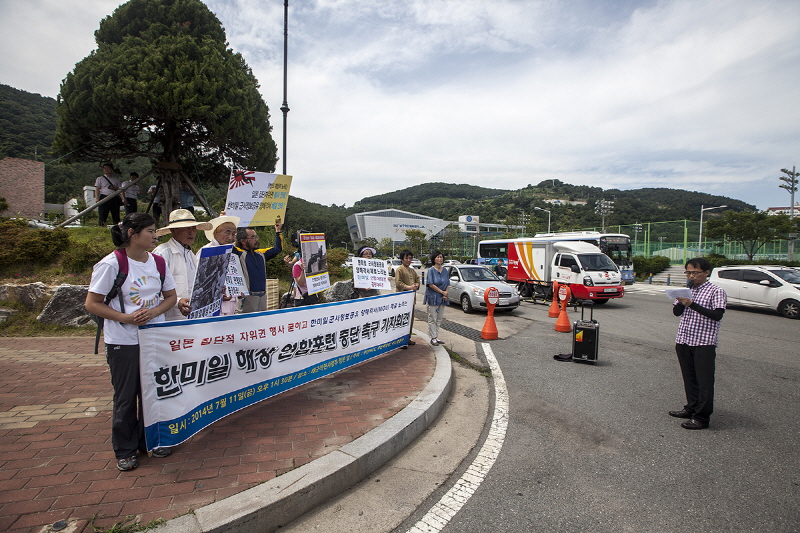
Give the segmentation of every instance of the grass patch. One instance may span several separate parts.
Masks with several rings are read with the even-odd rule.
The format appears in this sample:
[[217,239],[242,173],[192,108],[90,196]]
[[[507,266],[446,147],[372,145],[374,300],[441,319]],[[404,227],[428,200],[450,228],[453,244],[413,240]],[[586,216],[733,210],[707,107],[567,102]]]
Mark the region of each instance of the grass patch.
[[483,365],[477,365],[473,363],[462,357],[454,351],[445,345],[440,345],[445,349],[452,360],[457,362],[461,364],[478,372],[482,376],[487,378],[491,378],[492,376],[491,370],[489,366]]
[[108,528],[95,525],[95,521],[100,517],[99,512],[91,517],[88,522],[95,533],[133,533],[147,531],[158,527],[167,521],[162,518],[155,519],[146,524],[141,524],[135,520],[135,516],[129,515],[124,518],[121,522],[116,522]]

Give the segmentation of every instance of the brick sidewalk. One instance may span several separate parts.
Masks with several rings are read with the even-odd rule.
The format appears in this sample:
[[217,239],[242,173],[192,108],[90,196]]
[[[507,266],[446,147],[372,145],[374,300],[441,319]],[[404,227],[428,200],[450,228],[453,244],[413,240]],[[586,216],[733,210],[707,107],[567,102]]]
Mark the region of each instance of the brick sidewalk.
[[139,469],[124,473],[117,471],[110,441],[111,383],[104,356],[92,354],[94,338],[0,338],[0,530],[14,532],[40,531],[42,527],[60,520],[76,521],[75,531],[92,531],[85,526],[93,515],[95,526],[109,527],[133,515],[143,524],[158,518],[170,519],[260,484],[341,447],[381,424],[412,401],[430,380],[436,363],[431,348],[420,342],[406,350],[396,350],[378,359],[322,379],[230,415],[173,449],[173,455],[162,460],[139,456]]

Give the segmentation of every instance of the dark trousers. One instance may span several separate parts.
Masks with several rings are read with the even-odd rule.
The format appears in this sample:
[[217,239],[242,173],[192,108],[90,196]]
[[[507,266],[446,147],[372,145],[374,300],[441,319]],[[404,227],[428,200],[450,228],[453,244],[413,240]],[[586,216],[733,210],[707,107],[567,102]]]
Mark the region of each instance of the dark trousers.
[[[98,207],[99,225],[102,226],[106,225],[106,221],[109,213],[110,213],[114,224],[118,224],[120,221],[120,212],[119,214],[120,202],[118,195],[116,198]],[[100,195],[99,200],[101,200],[107,197],[107,195]]]
[[112,446],[117,459],[129,458],[136,455],[137,450],[146,451],[144,431],[143,413],[141,399],[141,387],[139,369],[139,345],[114,345],[106,344],[106,356],[110,369],[112,385],[114,390],[113,401],[112,430]]
[[295,307],[299,307],[309,305],[314,305],[319,303],[319,298],[317,294],[312,294],[302,293],[302,299],[295,299],[294,301]]
[[126,199],[125,211],[126,215],[128,215],[132,213],[136,213],[138,210],[138,203],[137,199],[127,198]]
[[160,203],[156,202],[152,204],[153,214],[154,218],[159,225],[161,222],[161,218],[162,212],[161,208]]
[[684,408],[694,413],[694,418],[707,423],[713,411],[716,347],[707,345],[703,346],[689,346],[685,344],[676,344],[676,351],[683,378],[687,402]]

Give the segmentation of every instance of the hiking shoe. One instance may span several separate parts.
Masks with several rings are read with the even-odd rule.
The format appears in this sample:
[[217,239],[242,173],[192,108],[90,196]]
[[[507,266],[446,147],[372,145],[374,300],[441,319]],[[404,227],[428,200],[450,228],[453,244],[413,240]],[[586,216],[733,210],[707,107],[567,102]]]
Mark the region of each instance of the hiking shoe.
[[122,459],[118,459],[117,466],[118,470],[123,471],[129,471],[134,469],[138,467],[138,462],[135,456],[128,458]]
[[152,450],[151,455],[152,457],[157,458],[163,458],[167,457],[171,454],[171,450],[167,448],[160,447]]

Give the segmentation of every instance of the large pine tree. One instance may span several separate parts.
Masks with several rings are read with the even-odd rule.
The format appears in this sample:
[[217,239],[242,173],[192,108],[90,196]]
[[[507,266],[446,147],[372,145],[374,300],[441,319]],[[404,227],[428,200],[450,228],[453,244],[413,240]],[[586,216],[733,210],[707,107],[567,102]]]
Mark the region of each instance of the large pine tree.
[[58,99],[58,126],[53,146],[55,151],[77,161],[100,161],[150,157],[162,181],[165,213],[179,206],[179,186],[181,177],[200,175],[206,181],[218,183],[228,179],[230,165],[272,173],[277,161],[275,144],[271,136],[268,108],[258,91],[258,83],[242,56],[228,48],[224,29],[216,16],[200,0],[130,0],[101,22],[95,34],[97,49],[77,64],[63,81]]

